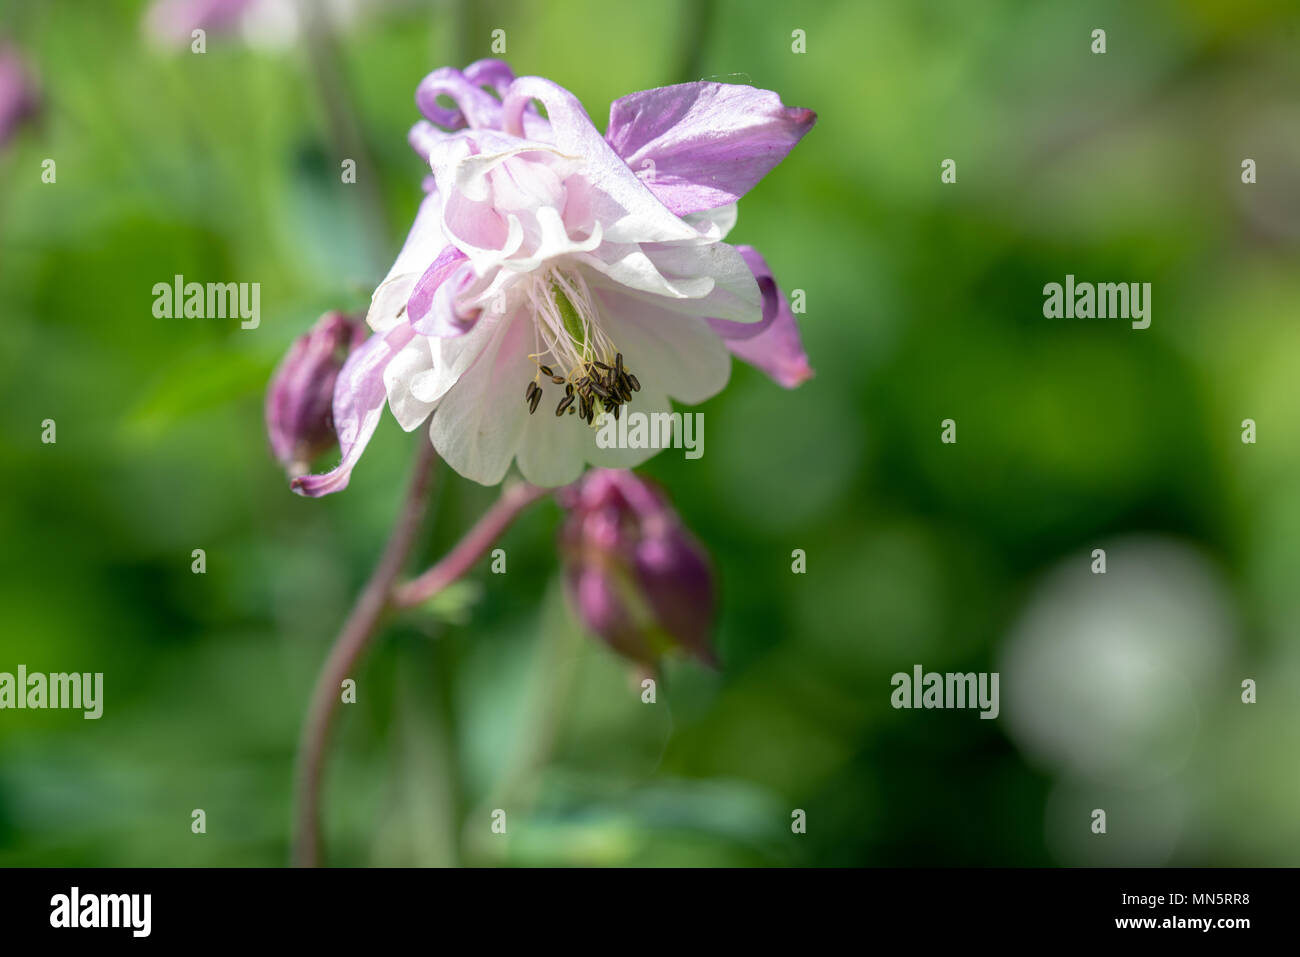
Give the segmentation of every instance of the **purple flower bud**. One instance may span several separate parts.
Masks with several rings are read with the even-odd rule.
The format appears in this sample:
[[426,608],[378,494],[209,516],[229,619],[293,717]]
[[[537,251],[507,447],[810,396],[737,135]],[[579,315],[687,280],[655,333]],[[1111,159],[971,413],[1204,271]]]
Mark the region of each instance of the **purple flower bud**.
[[596,468],[558,494],[567,514],[559,535],[568,596],[584,624],[622,655],[653,669],[660,655],[677,648],[714,667],[718,663],[711,642],[714,608],[713,575],[705,551],[681,522],[662,491],[631,472]]
[[11,47],[0,43],[0,147],[4,146],[21,124],[35,114],[39,103],[34,83],[17,54]]
[[292,477],[307,474],[312,460],[332,447],[336,441],[332,410],[335,381],[349,353],[366,338],[367,325],[335,311],[322,316],[309,332],[296,340],[272,377],[267,393],[265,409],[267,429],[273,453]]

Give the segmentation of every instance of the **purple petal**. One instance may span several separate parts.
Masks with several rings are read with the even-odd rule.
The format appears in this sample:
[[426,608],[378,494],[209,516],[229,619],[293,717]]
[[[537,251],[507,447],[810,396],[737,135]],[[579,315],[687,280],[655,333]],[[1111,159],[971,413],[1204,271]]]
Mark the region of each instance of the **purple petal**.
[[[438,128],[426,120],[419,120],[412,127],[408,133],[408,143],[427,165],[430,160],[430,154],[438,140],[450,134]],[[425,192],[429,191],[431,187],[426,185]]]
[[400,324],[385,334],[374,334],[350,355],[340,371],[335,386],[333,410],[334,423],[342,453],[342,461],[335,469],[327,473],[294,478],[290,486],[295,492],[308,497],[318,497],[342,490],[348,486],[351,472],[375,431],[386,400],[383,372],[389,362],[415,335],[409,324]]
[[331,414],[333,390],[339,372],[348,354],[360,345],[365,335],[365,324],[332,311],[322,316],[307,333],[297,338],[275,372],[268,387],[265,406],[266,425],[273,452],[283,466],[306,471],[306,463],[335,444],[335,436]]
[[[433,123],[448,130],[457,130],[469,126],[476,128],[493,127],[500,113],[500,102],[466,78],[462,71],[449,67],[443,67],[432,72],[421,81],[415,95],[417,107]],[[454,102],[456,108],[447,108],[438,103],[438,96],[446,96]]]
[[809,109],[785,107],[776,93],[743,85],[695,82],[633,93],[612,103],[606,139],[663,203],[678,216],[735,202],[783,159],[814,123],[817,115]]
[[515,73],[506,62],[498,59],[482,59],[467,66],[463,72],[464,77],[476,87],[490,87],[503,99],[509,86],[515,79]]
[[763,294],[763,318],[757,323],[748,324],[719,319],[709,319],[709,324],[722,338],[733,355],[765,372],[776,382],[786,388],[794,388],[806,381],[814,374],[803,346],[796,321],[786,298],[775,282],[765,261],[757,251],[747,246],[736,246],[753,272]]
[[[429,121],[449,131],[456,131],[464,128],[501,130],[502,100],[515,78],[512,70],[504,61],[486,59],[475,62],[462,71],[447,67],[436,70],[423,79],[416,91],[416,104]],[[534,109],[530,109],[524,120],[530,138],[546,140],[549,126]],[[435,129],[421,129],[418,124],[410,136],[413,147],[427,159],[428,142],[442,132]],[[453,101],[455,108],[443,107],[438,101],[439,96],[445,96]],[[488,87],[497,92],[495,96],[483,87]]]
[[467,257],[456,247],[448,245],[441,252],[416,283],[407,302],[407,314],[411,322],[421,334],[429,335],[418,324],[429,312],[433,302],[434,294],[450,275],[463,263],[467,261]]

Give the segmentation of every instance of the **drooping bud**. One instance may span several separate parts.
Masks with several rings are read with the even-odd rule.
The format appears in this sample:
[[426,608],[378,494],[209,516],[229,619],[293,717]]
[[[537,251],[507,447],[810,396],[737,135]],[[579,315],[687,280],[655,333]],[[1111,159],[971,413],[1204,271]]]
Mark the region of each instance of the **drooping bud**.
[[367,328],[364,322],[351,319],[338,312],[330,312],[322,316],[309,332],[295,341],[272,377],[267,393],[265,409],[267,430],[273,453],[292,477],[307,474],[313,459],[333,447],[336,441],[332,412],[335,381],[349,353],[366,339]]
[[684,526],[661,490],[628,471],[593,469],[557,496],[568,512],[560,531],[560,548],[569,598],[583,623],[619,653],[653,670],[660,656],[678,649],[712,666],[718,664],[711,641],[714,612],[713,576],[705,550]]
[[39,99],[34,82],[13,48],[0,42],[0,147],[4,146],[21,124],[37,112]]

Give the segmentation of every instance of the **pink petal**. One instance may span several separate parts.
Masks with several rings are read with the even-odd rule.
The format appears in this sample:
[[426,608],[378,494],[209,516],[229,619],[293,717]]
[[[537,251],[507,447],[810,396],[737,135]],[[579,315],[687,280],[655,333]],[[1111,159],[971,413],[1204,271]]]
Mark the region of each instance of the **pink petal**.
[[508,88],[515,78],[515,74],[509,65],[503,60],[489,58],[476,61],[465,68],[463,72],[465,78],[476,87],[490,86],[496,93],[498,97],[504,98]]
[[407,316],[417,332],[423,335],[437,334],[427,330],[422,322],[430,312],[436,292],[443,284],[461,265],[467,261],[467,257],[458,248],[448,245],[429,266],[415,284],[407,302]]
[[608,242],[670,242],[698,239],[696,230],[665,208],[617,155],[595,129],[584,109],[573,94],[550,81],[537,77],[520,77],[512,84],[503,104],[502,129],[512,136],[525,136],[523,123],[529,103],[535,99],[545,106],[552,133],[553,145],[563,153],[583,158],[583,177],[595,188],[589,200],[591,215],[604,226],[604,239]]
[[765,261],[757,251],[747,246],[737,246],[754,273],[764,297],[763,318],[759,323],[746,324],[711,318],[708,323],[719,334],[732,354],[765,372],[777,383],[787,388],[794,388],[811,378],[813,373],[803,346],[795,318],[785,297],[775,282]]
[[346,489],[352,471],[374,432],[386,401],[386,391],[383,379],[384,368],[414,335],[414,330],[402,323],[385,334],[375,334],[350,354],[339,373],[335,386],[333,416],[342,456],[340,464],[328,473],[298,477],[291,482],[291,489],[308,497],[318,497]]
[[679,215],[734,203],[780,162],[817,120],[812,110],[784,106],[776,93],[743,85],[695,82],[634,93],[613,102],[605,139],[668,208]]

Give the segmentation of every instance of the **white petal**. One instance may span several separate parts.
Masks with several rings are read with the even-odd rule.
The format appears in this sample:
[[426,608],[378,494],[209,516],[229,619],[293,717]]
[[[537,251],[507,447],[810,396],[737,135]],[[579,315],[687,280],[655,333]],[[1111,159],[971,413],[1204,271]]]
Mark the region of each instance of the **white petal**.
[[723,243],[717,243],[707,246],[690,246],[649,244],[641,247],[661,275],[671,282],[680,283],[683,277],[710,276],[714,286],[704,295],[694,300],[674,303],[671,308],[698,316],[727,319],[739,322],[757,322],[762,317],[762,294],[751,269],[737,248]]
[[683,220],[697,228],[703,238],[711,242],[717,242],[723,240],[735,226],[738,216],[738,207],[735,202],[727,205],[695,212],[682,216]]
[[[628,469],[638,466],[662,450],[658,448],[600,448],[597,442],[598,429],[590,428],[584,440],[584,459],[596,467]],[[630,423],[635,420],[625,419],[630,414],[653,416],[657,413],[671,413],[672,407],[670,401],[662,391],[648,389],[643,386],[642,392],[634,393],[632,400],[620,409],[620,419]]]
[[372,302],[367,315],[367,323],[377,332],[387,331],[399,321],[414,285],[447,244],[441,229],[441,202],[436,192],[431,192],[422,201],[403,247],[388,274],[372,296]]
[[654,305],[643,298],[604,288],[596,291],[600,306],[600,323],[624,356],[625,365],[649,392],[665,394],[688,404],[701,403],[721,391],[729,380],[730,354],[722,340],[703,319],[671,310],[674,303],[661,300],[664,305]]
[[589,428],[576,414],[557,417],[553,412],[565,394],[562,386],[552,386],[547,383],[544,395],[535,414],[527,416],[518,453],[518,466],[525,479],[539,486],[550,487],[568,484],[578,478],[584,467],[584,445]]
[[484,325],[490,333],[489,340],[474,362],[440,401],[431,421],[430,438],[442,458],[460,475],[485,485],[496,485],[503,479],[518,446],[528,413],[524,400],[524,387],[536,370],[526,356],[532,351],[532,324],[528,317],[519,312],[507,317],[485,317],[476,325]]
[[[579,254],[575,258],[604,275],[617,284],[658,296],[676,299],[699,299],[709,294],[714,288],[714,279],[708,275],[681,276],[671,279],[663,275],[641,246],[606,243],[592,252]],[[710,247],[689,247],[696,251]],[[702,268],[706,265],[702,259],[699,264]]]
[[410,432],[426,420],[435,407],[437,402],[423,402],[412,394],[410,384],[415,377],[432,369],[433,358],[429,339],[417,335],[394,357],[384,369],[383,378],[389,405],[396,419],[404,430]]
[[432,362],[429,368],[420,371],[411,378],[409,386],[413,396],[421,402],[434,403],[443,397],[477,360],[499,332],[499,317],[485,312],[465,334],[454,337],[430,337],[426,339],[432,354]]

